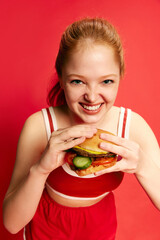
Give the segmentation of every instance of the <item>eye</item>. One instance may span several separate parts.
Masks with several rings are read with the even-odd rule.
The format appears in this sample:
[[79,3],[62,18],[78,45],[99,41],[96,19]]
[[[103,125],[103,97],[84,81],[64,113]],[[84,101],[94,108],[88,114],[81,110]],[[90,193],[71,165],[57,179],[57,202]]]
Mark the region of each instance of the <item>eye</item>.
[[102,82],[105,84],[110,84],[114,82],[114,81],[110,79],[107,79]]
[[71,80],[71,83],[77,85],[84,83],[82,81],[78,79],[73,79],[75,80]]

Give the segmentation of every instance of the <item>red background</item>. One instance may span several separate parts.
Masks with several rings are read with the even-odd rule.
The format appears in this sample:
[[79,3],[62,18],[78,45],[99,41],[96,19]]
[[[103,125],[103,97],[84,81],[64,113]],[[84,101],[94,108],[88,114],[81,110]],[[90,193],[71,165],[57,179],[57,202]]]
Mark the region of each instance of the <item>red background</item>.
[[[106,18],[116,25],[124,44],[126,64],[126,74],[124,79],[121,83],[120,90],[116,103],[120,106],[127,106],[142,115],[150,125],[159,141],[160,137],[159,125],[160,119],[159,109],[160,69],[159,65],[160,51],[160,0],[149,0],[133,1],[123,0],[119,1],[114,0],[110,1],[104,0],[76,0],[72,1],[66,0],[39,0],[31,1],[17,0],[13,1],[7,0],[1,0],[0,13],[1,34],[0,41],[0,76],[1,82],[0,87],[1,119],[0,117],[1,136],[0,140],[1,152],[1,166],[0,170],[1,184],[1,191],[0,198],[1,204],[9,183],[15,159],[18,137],[25,120],[32,113],[46,106],[46,98],[51,76],[54,72],[54,63],[61,34],[67,25],[80,17],[89,16],[100,16]],[[124,181],[119,188],[115,192],[117,205],[118,223],[119,221],[117,236],[116,240],[160,240],[160,231],[159,227],[160,219],[160,215],[158,211],[152,204],[142,189],[133,175],[126,174]],[[5,240],[22,239],[22,233],[15,235],[11,235],[3,228],[1,216],[0,221],[0,237]]]

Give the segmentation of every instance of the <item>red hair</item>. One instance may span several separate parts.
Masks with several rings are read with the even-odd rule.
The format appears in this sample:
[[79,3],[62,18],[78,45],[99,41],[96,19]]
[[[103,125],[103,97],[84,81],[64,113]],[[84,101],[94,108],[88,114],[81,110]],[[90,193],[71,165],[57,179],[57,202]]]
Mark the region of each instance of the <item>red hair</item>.
[[53,107],[56,106],[64,105],[66,102],[64,92],[62,88],[60,86],[59,80],[57,75],[56,73],[52,80],[54,83],[54,85],[50,90],[47,97],[47,101],[48,105],[53,106]]

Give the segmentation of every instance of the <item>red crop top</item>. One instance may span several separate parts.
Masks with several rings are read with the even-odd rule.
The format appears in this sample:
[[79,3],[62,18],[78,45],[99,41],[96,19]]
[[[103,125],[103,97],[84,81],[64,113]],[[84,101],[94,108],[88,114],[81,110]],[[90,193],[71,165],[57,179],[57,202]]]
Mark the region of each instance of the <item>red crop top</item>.
[[[81,177],[77,175],[74,171],[70,170],[69,165],[68,167],[67,163],[62,166],[58,168],[51,172],[47,179],[46,185],[53,191],[62,196],[67,198],[90,199],[97,198],[103,195],[105,195],[119,186],[123,178],[124,172],[119,172],[107,173],[100,176],[96,176],[93,174]],[[118,136],[128,138],[129,132],[129,125],[131,114],[131,109],[125,109],[121,107],[118,130]],[[46,109],[42,109],[43,114],[45,122],[47,134],[49,139],[52,131],[57,130],[57,124],[55,115],[52,107]],[[120,155],[119,158],[120,160]]]

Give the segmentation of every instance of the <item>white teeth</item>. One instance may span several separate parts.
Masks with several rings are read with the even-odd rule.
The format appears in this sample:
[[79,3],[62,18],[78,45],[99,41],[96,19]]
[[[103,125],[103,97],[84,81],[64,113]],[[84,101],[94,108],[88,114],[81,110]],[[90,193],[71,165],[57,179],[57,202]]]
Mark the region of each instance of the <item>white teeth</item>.
[[88,110],[89,110],[93,111],[98,109],[99,107],[100,109],[101,104],[94,106],[81,105],[84,107],[82,108],[84,108]]

